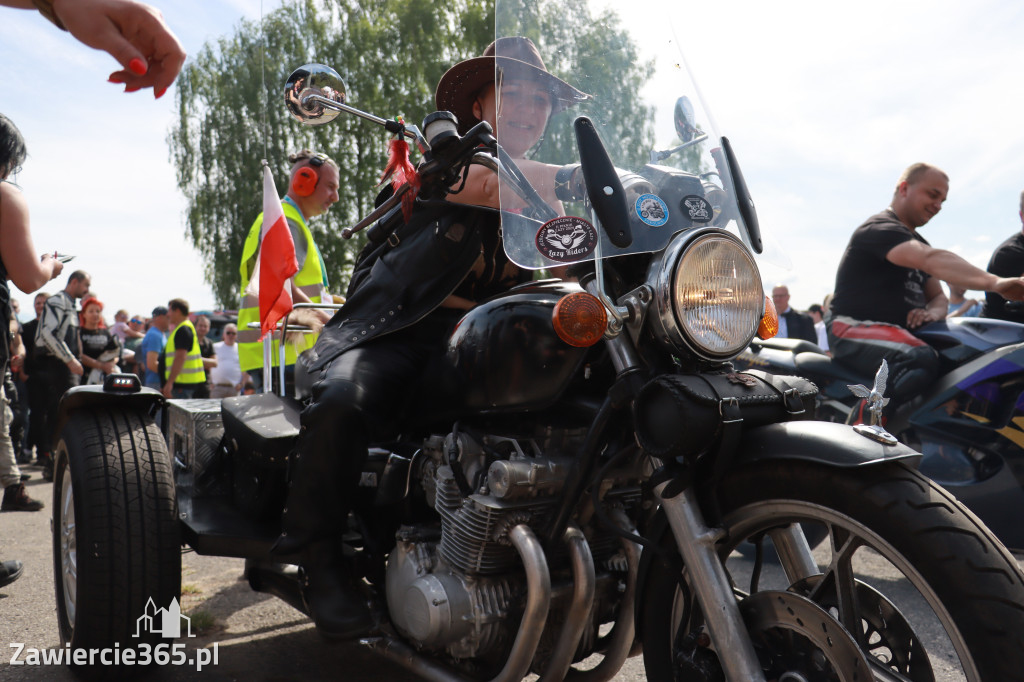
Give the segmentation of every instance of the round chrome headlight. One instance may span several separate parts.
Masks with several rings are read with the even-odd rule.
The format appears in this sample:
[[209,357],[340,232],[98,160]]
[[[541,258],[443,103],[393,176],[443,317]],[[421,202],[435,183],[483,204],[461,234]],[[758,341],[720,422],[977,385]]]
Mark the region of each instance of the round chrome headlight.
[[760,275],[752,256],[739,240],[729,233],[719,230],[708,230],[690,235],[681,235],[669,246],[660,262],[656,285],[657,289],[659,336],[676,348],[684,347],[707,359],[720,360],[731,358],[746,348],[756,332],[763,314],[764,296]]

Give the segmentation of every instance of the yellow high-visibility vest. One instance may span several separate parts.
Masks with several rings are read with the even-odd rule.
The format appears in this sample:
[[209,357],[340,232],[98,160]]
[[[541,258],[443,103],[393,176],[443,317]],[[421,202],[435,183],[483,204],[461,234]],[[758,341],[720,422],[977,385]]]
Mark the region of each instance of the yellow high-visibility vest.
[[[263,219],[262,212],[253,223],[243,248],[240,268],[242,299],[238,314],[238,334],[237,339],[240,367],[243,372],[263,367],[263,344],[260,340],[259,328],[249,329],[249,323],[259,323],[259,297],[244,294],[253,271],[246,269],[247,263],[256,256],[259,248]],[[282,201],[285,218],[298,223],[307,246],[305,260],[294,277],[295,284],[315,303],[320,303],[323,289],[323,275],[320,258],[311,233],[299,211],[289,201]],[[318,334],[304,334],[298,348],[290,342],[286,344],[285,365],[293,365],[301,352],[315,345]],[[272,358],[273,366],[279,366],[276,348]]]
[[167,381],[174,359],[175,352],[174,337],[177,331],[184,327],[190,329],[192,333],[192,347],[187,353],[183,367],[175,379],[175,383],[186,384],[200,384],[205,383],[206,377],[196,331],[192,323],[187,318],[173,330],[164,349],[165,363],[163,381]]

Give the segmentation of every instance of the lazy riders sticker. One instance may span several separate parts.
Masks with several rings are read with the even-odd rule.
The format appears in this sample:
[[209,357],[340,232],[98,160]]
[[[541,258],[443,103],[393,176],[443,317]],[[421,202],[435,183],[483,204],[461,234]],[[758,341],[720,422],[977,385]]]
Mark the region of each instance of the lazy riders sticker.
[[668,206],[661,198],[653,194],[643,194],[636,199],[635,208],[637,214],[642,222],[652,227],[659,227],[665,224],[668,220]]
[[681,207],[686,210],[691,222],[702,223],[710,222],[713,217],[713,209],[710,203],[702,197],[697,195],[688,195],[683,198],[681,202]]
[[584,259],[593,252],[597,245],[598,235],[595,227],[583,218],[572,216],[562,216],[545,223],[536,234],[536,244],[539,251],[547,258],[561,262],[573,262]]

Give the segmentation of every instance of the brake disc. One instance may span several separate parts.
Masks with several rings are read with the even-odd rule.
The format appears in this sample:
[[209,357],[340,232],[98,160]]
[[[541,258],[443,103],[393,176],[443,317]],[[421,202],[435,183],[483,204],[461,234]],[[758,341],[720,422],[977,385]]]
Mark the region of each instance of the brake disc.
[[[935,676],[924,645],[910,624],[897,607],[882,594],[869,585],[859,580],[855,582],[855,594],[862,627],[861,637],[868,652],[882,664],[914,682],[934,682]],[[816,595],[816,603],[833,614],[838,612],[837,596],[832,589]],[[822,576],[816,574],[794,584],[789,589],[801,595],[811,594]]]
[[744,599],[739,606],[766,678],[786,682],[866,682],[872,679],[868,661],[849,632],[826,611],[805,597],[789,592],[763,591]]

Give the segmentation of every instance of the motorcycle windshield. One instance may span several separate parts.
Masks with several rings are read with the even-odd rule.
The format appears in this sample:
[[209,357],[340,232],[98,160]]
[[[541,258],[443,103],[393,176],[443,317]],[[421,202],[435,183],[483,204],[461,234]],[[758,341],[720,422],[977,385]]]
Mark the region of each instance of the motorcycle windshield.
[[[685,33],[671,23],[664,1],[634,0],[628,3],[593,0],[496,0],[495,107],[497,141],[553,212],[541,210],[514,191],[506,176],[499,189],[504,246],[511,261],[527,269],[551,268],[605,257],[659,251],[680,231],[709,226],[721,227],[735,232],[750,246],[743,215],[738,209],[736,188],[726,157],[728,152],[679,48]],[[619,225],[609,226],[621,235],[613,242],[590,211],[587,200],[558,200],[553,187],[570,173],[556,174],[557,167],[580,162],[573,122],[581,115],[591,119],[623,184],[631,240],[626,244]]]

